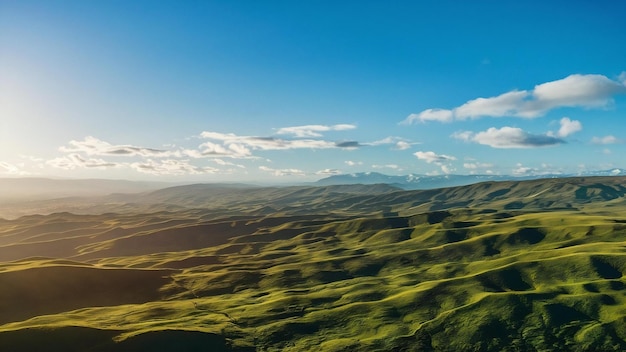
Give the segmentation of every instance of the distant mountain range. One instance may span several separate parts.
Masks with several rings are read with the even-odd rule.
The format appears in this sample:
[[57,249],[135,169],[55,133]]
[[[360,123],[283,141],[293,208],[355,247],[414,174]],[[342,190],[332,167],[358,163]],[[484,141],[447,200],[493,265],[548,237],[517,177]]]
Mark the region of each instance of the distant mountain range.
[[615,168],[614,169],[589,171],[579,173],[565,174],[551,174],[520,176],[508,175],[434,175],[436,176],[414,174],[404,175],[387,175],[375,172],[367,172],[347,174],[335,175],[318,180],[314,185],[321,186],[355,184],[389,184],[406,190],[429,189],[467,185],[487,181],[516,181],[547,178],[556,178],[590,176],[622,176],[626,175],[626,169]]

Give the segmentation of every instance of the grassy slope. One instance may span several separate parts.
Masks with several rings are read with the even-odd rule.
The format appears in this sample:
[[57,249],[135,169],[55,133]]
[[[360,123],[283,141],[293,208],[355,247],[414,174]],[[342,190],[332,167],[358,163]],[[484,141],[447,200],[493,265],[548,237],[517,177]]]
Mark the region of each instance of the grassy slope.
[[622,350],[626,348],[626,287],[623,277],[626,267],[626,210],[624,178],[589,178],[581,179],[491,183],[442,190],[341,195],[313,189],[300,189],[286,193],[272,189],[261,191],[274,196],[264,202],[276,210],[272,215],[259,210],[260,201],[253,197],[248,206],[238,198],[238,215],[225,216],[214,209],[196,209],[204,200],[196,196],[193,207],[175,212],[87,215],[57,214],[0,221],[0,325],[0,346],[12,346],[12,350],[148,350],[149,346],[171,351],[187,340],[191,349],[304,351],[447,350]]

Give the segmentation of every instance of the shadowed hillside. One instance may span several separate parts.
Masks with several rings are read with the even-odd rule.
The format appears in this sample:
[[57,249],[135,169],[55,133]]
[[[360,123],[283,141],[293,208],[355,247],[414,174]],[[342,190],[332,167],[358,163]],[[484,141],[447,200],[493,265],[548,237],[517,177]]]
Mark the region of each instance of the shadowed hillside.
[[[386,186],[368,186],[261,188],[233,188],[199,185],[179,187],[138,195],[133,203],[123,203],[115,212],[84,214],[61,213],[26,216],[0,223],[0,344],[16,351],[45,350],[134,351],[196,349],[223,351],[582,351],[626,350],[626,178],[611,177],[533,180],[522,182],[489,182],[469,186],[423,191],[402,191]],[[109,209],[107,204],[97,203],[91,209]]]

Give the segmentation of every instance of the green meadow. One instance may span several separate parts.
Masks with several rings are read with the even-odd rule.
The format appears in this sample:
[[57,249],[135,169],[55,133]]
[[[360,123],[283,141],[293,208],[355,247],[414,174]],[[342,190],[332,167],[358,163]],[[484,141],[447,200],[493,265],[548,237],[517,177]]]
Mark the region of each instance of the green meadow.
[[403,191],[387,185],[265,188],[210,185],[181,186],[143,194],[69,199],[63,201],[15,204],[0,222],[0,351],[173,351],[192,350],[223,351],[626,351],[626,177],[592,177],[512,182],[490,182],[460,187],[421,191]]

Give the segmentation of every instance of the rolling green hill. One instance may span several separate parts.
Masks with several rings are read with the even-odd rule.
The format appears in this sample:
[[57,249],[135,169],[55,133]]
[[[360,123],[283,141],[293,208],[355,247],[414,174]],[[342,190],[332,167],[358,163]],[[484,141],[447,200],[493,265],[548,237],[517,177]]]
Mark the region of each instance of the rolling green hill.
[[626,177],[590,177],[510,182],[488,182],[468,186],[422,191],[402,191],[386,185],[270,188],[195,185],[171,188],[132,196],[107,197],[70,201],[82,214],[63,212],[0,221],[0,347],[10,351],[167,351],[190,350],[237,351],[620,351],[626,347]]

